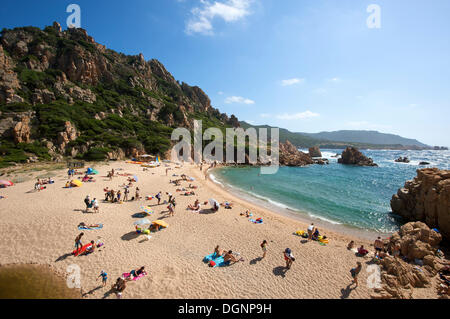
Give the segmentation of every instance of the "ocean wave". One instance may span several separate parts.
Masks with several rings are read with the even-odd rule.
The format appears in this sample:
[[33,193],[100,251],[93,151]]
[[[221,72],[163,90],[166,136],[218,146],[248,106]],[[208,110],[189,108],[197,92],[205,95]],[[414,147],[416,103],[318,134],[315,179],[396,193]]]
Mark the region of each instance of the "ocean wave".
[[219,182],[215,176],[211,173],[209,175],[210,178],[213,182],[222,186],[225,186],[220,182]]

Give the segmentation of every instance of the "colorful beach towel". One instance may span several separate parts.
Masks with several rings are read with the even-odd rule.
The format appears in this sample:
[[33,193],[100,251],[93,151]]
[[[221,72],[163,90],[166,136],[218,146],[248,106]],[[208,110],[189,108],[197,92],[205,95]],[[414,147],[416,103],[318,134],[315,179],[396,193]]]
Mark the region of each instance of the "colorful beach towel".
[[249,219],[249,221],[255,224],[263,224],[263,220],[260,218],[256,219],[257,220],[253,219]]
[[[143,277],[147,275],[147,274],[145,271],[143,272],[138,276],[132,278],[133,281],[136,281]],[[129,278],[131,275],[131,273],[123,273],[122,275],[123,279]]]
[[101,229],[103,228],[103,224],[99,224],[99,226],[97,227],[88,228],[83,226],[78,226],[78,230],[96,230]]
[[204,257],[203,262],[208,263],[210,261],[215,259],[216,255],[215,251],[214,253],[208,255]]

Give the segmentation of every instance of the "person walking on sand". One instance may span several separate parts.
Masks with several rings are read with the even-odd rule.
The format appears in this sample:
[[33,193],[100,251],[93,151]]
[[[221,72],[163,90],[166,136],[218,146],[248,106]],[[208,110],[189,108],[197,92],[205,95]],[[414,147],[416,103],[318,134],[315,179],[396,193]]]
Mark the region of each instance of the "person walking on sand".
[[261,242],[261,246],[263,253],[262,259],[263,258],[267,257],[266,256],[267,248],[267,241],[265,240],[263,240],[262,244]]
[[289,269],[290,269],[292,264],[295,260],[295,259],[290,248],[286,248],[286,250],[284,252],[284,258],[286,262],[286,268]]
[[79,234],[75,239],[75,248],[76,250],[80,249],[78,247],[82,248],[81,247],[83,246],[81,240],[82,236],[83,238],[84,233],[83,232]]
[[310,223],[312,224],[308,227],[307,231],[308,233],[308,239],[309,241],[313,239],[312,238],[315,228],[314,223]]
[[128,201],[128,198],[129,190],[127,186],[124,191],[124,196],[123,200],[124,202]]
[[362,268],[362,266],[361,262],[357,262],[357,267],[353,268],[350,270],[352,278],[353,278],[353,283],[357,284],[355,288],[358,287],[358,279],[357,279],[360,272]]
[[102,277],[102,281],[103,287],[105,287],[107,283],[107,273],[102,270],[100,274],[97,278]]

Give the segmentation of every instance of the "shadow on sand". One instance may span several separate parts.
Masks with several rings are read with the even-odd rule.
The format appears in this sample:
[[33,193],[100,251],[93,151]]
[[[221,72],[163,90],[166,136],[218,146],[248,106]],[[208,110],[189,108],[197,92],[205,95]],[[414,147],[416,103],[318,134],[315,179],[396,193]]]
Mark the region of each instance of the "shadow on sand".
[[55,260],[55,262],[62,261],[71,256],[72,254],[73,253],[68,253],[66,254],[65,254],[59,257]]
[[282,276],[280,277],[285,278],[287,270],[289,270],[284,266],[278,266],[273,269],[273,274],[276,276]]
[[257,262],[259,262],[263,260],[263,258],[261,257],[257,257],[250,261],[250,264],[253,265],[257,264]]
[[136,231],[132,231],[128,233],[121,236],[121,239],[126,241],[130,241],[135,239],[139,237],[140,235],[135,232]]
[[350,287],[354,284],[352,283],[348,285],[345,289],[341,289],[341,297],[339,298],[343,299],[347,299],[350,295],[353,289],[354,291],[356,287],[356,286],[352,288]]

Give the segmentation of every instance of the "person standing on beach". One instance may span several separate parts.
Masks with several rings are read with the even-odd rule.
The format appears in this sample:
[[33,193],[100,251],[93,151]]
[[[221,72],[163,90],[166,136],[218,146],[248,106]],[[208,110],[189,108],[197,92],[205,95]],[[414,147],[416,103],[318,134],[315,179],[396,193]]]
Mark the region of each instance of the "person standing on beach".
[[292,264],[295,260],[295,259],[290,248],[286,248],[284,252],[284,258],[286,262],[286,268],[289,269],[290,269]]
[[105,287],[107,283],[107,273],[102,270],[100,274],[97,278],[102,277],[102,281],[103,287]]
[[94,213],[99,213],[99,204],[97,199],[95,198],[94,197],[93,203]]
[[314,223],[310,223],[312,224],[309,226],[307,230],[308,234],[308,241],[312,240],[312,238],[315,228]]
[[80,233],[75,239],[75,246],[76,250],[80,249],[78,247],[82,248],[81,247],[83,246],[81,240],[81,239],[84,234],[85,233]]
[[266,257],[267,247],[267,242],[265,239],[261,244],[261,249],[262,247],[263,254],[262,258],[265,258]]
[[135,199],[138,200],[142,199],[140,197],[140,192],[139,194],[140,190],[139,187],[136,187],[135,195]]
[[167,194],[169,198],[168,199],[169,204],[172,200],[172,196],[174,195],[170,194],[172,193],[166,192],[166,196]]
[[89,212],[89,207],[91,203],[90,198],[90,197],[88,194],[84,200],[84,202],[86,206],[86,213]]
[[356,283],[356,287],[354,288],[358,287],[358,281],[357,279],[360,272],[362,268],[362,266],[361,262],[357,262],[357,267],[353,268],[350,270],[352,278],[353,278],[353,283]]
[[378,237],[376,241],[375,239],[374,245],[375,251],[375,257],[379,257],[380,252],[383,250],[384,246],[384,244],[382,240],[381,241],[381,237]]
[[124,191],[124,200],[123,198],[124,202],[128,201],[128,198],[129,190],[127,186]]
[[161,197],[161,190],[159,193],[155,195],[155,199],[156,197],[158,201],[158,205],[160,205]]

